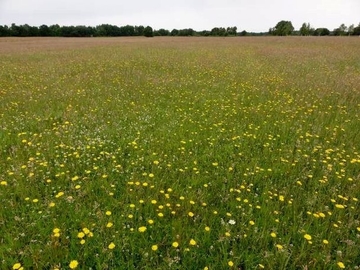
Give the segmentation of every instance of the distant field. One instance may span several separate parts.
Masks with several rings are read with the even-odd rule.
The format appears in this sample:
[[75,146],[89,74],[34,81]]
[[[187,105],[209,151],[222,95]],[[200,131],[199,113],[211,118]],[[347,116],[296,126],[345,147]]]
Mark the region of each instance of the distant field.
[[347,37],[166,38],[0,38],[0,269],[301,269],[360,269],[360,39]]

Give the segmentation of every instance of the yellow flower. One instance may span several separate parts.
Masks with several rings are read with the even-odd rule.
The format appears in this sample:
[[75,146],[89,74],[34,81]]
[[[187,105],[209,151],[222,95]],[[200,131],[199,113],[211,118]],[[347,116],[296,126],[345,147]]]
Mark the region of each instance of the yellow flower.
[[306,235],[305,233],[304,238],[309,241],[312,239],[311,235],[307,234]]
[[271,235],[271,237],[275,238],[277,236],[276,233],[273,232],[269,235]]
[[49,205],[49,207],[54,207],[55,205],[54,201],[53,203],[52,201]]
[[106,215],[109,216],[112,214],[111,211],[106,211]]
[[112,241],[108,246],[109,249],[114,249],[115,247],[115,245]]
[[157,251],[158,250],[158,246],[156,245],[152,245],[151,249],[154,251]]
[[86,235],[82,232],[79,232],[77,235],[78,238],[82,238]]
[[144,226],[140,227],[139,227],[138,231],[142,233],[146,231],[147,228]]
[[205,229],[205,231],[208,231],[206,232],[210,231],[210,227],[206,226]]
[[77,268],[78,264],[79,263],[75,260],[72,260],[69,265],[70,269],[74,269]]
[[149,221],[148,219],[148,222],[150,225],[154,223],[154,221],[150,219]]
[[152,205],[153,204],[156,204],[158,202],[155,200],[151,200]]
[[344,209],[345,207],[345,206],[340,204],[336,204],[335,207],[340,209]]
[[81,245],[85,244],[85,240],[83,238],[80,242]]
[[234,264],[232,261],[229,261],[228,264],[231,268]]
[[283,246],[279,244],[276,244],[276,246],[278,250],[282,250],[283,248]]
[[112,222],[108,222],[106,226],[108,228],[112,227],[113,225],[113,223]]
[[175,249],[176,248],[179,246],[179,243],[177,242],[173,242],[172,245]]
[[0,185],[6,186],[7,184],[7,182],[6,181],[2,181],[1,180]]
[[255,223],[255,222],[251,220],[252,221],[249,221],[250,226],[251,225],[254,225]]
[[21,268],[21,263],[15,263],[12,268],[12,269],[16,270]]
[[329,243],[328,240],[324,239],[322,242],[325,244],[328,244]]
[[193,218],[194,214],[193,212],[189,212],[188,214],[191,218],[192,216]]
[[338,262],[337,264],[339,268],[344,269],[345,267],[344,263],[342,262]]
[[189,243],[191,244],[189,245],[195,246],[196,245],[196,241],[193,239],[191,239]]

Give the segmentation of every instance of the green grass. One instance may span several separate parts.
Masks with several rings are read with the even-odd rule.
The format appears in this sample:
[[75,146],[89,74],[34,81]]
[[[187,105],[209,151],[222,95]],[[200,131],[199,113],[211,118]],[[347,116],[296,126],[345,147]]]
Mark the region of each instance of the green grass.
[[[93,46],[78,46],[53,49],[51,42],[44,48],[0,54],[0,269],[69,269],[71,261],[76,260],[80,269],[308,269],[357,269],[360,265],[360,186],[360,46],[357,38],[270,38],[235,38],[141,39],[131,42],[121,42],[126,39],[105,39]],[[62,39],[53,39],[54,45]]]

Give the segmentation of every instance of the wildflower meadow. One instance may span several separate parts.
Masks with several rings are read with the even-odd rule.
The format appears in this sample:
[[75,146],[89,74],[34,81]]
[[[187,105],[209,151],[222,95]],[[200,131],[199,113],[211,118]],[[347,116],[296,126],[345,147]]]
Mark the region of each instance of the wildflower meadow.
[[1,38],[0,44],[0,269],[314,269],[360,269],[360,39],[356,37],[252,37],[206,38],[206,37],[150,38]]

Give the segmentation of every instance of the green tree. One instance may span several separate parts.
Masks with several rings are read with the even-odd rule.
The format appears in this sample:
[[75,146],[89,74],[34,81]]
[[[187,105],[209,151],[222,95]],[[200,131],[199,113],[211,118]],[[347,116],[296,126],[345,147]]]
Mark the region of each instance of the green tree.
[[232,36],[236,36],[237,34],[237,27],[235,26],[233,27],[227,27],[226,32],[227,30],[228,35]]
[[138,36],[144,36],[144,31],[145,27],[141,25],[139,26],[135,26],[135,35]]
[[291,21],[287,21],[281,20],[283,21],[278,22],[276,26],[275,27],[270,29],[269,32],[270,34],[280,36],[284,36],[291,35],[294,30],[294,28]]
[[244,31],[241,31],[239,35],[242,36],[247,36],[248,34],[246,30],[242,30]]
[[355,26],[353,25],[355,24],[351,24],[348,28],[348,31],[347,32],[349,36],[353,34]]
[[144,32],[144,36],[147,37],[153,37],[153,31],[152,27],[148,26],[146,28],[145,26]]
[[326,28],[318,28],[314,31],[313,35],[316,36],[326,36],[330,35],[330,30]]
[[170,34],[172,35],[170,36],[178,36],[179,34],[179,30],[177,29],[173,29]]
[[360,37],[360,22],[359,25],[353,29],[353,31],[352,35],[359,35]]
[[346,35],[347,27],[346,28],[345,24],[341,24],[338,28],[334,29],[333,34],[336,36],[342,36]]
[[312,28],[311,27],[309,23],[303,23],[301,28],[300,29],[300,35],[304,36],[308,36],[313,34],[315,30]]
[[8,27],[8,26],[5,25],[3,26],[0,25],[0,37],[10,36],[10,31]]

